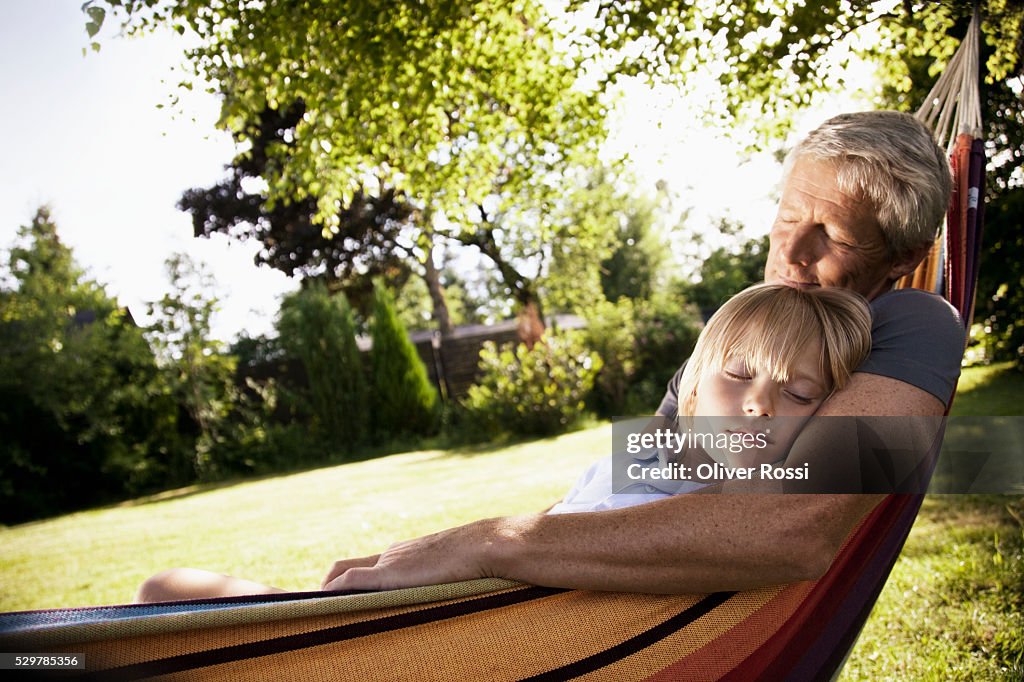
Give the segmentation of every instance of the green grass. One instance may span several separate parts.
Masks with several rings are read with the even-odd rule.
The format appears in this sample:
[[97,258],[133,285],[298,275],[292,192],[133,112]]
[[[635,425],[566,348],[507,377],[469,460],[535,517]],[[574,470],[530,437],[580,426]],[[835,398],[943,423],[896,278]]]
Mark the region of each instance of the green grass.
[[142,579],[170,566],[194,566],[238,575],[292,590],[315,589],[335,559],[377,553],[393,542],[485,517],[541,511],[562,497],[584,466],[610,451],[611,426],[606,425],[559,437],[500,448],[462,448],[413,452],[238,484],[184,489],[113,507],[74,514],[0,530],[0,611],[79,606],[129,602]]
[[1000,363],[987,366],[966,368],[960,378],[952,412],[953,416],[985,416],[1020,415],[1024,401],[1024,373],[1014,370],[1011,363]]
[[1021,497],[952,495],[927,497],[911,534],[842,674],[841,680],[989,680],[1024,679],[1024,549],[1023,527],[1024,503]]
[[[142,579],[168,566],[196,566],[239,575],[296,590],[313,589],[335,558],[375,553],[392,542],[483,517],[541,510],[563,495],[580,470],[608,450],[612,429],[605,425],[560,437],[502,447],[420,451],[249,482],[176,491],[129,503],[0,530],[0,611],[127,602]],[[1023,497],[961,496],[928,497],[903,552],[844,670],[842,680],[1021,679],[1024,675],[1024,622],[1024,566]],[[968,369],[961,381],[954,414],[1009,414],[1024,404],[1024,376],[1000,366]]]

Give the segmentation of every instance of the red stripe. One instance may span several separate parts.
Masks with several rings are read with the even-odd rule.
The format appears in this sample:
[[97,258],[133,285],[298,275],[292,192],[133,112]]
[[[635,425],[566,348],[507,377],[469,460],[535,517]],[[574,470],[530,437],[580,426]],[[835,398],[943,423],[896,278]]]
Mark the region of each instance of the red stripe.
[[891,533],[901,531],[897,526],[902,519],[908,530],[913,517],[908,522],[902,513],[913,500],[910,495],[890,495],[876,507],[850,540],[842,549],[830,569],[815,585],[812,591],[789,620],[761,647],[722,679],[741,681],[756,679],[784,679],[817,641],[824,629],[838,627],[832,618],[848,598],[864,601],[866,595],[854,592],[854,588],[861,579],[875,577],[873,581],[880,589],[891,566],[892,556],[878,556],[878,548]]

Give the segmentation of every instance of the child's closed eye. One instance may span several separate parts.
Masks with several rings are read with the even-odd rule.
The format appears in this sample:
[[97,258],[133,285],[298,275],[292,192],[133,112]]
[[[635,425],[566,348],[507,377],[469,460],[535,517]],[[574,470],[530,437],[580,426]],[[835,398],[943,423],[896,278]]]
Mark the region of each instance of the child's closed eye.
[[814,402],[817,398],[810,396],[802,395],[791,390],[788,390],[784,392],[792,399],[798,403],[804,405],[808,405]]

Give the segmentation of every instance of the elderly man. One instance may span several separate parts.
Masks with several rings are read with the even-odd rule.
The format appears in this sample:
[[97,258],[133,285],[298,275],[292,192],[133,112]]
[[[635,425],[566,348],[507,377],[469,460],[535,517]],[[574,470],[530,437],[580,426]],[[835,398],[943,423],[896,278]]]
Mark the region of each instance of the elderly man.
[[[866,112],[835,117],[813,132],[792,151],[787,160],[778,215],[772,227],[765,280],[795,287],[844,287],[860,293],[872,303],[872,353],[845,388],[824,402],[817,415],[943,415],[959,373],[964,338],[956,313],[939,297],[919,291],[890,291],[896,279],[913,270],[928,251],[947,206],[951,184],[947,161],[928,130],[912,117],[896,112]],[[683,593],[741,589],[817,578],[826,571],[848,532],[881,498],[862,494],[804,495],[758,495],[756,486],[751,495],[680,495],[624,509],[579,514],[533,515],[487,519],[397,544],[380,555],[335,562],[322,583],[326,589],[388,589],[485,577],[502,577],[540,585],[602,590]],[[275,591],[251,582],[186,569],[156,575],[144,584],[139,596],[143,601]],[[793,446],[788,462],[815,462],[820,456],[821,434],[809,437],[807,429]],[[678,373],[659,409],[661,416],[676,416]],[[885,442],[900,449],[904,442]]]
[[[845,115],[829,120],[798,145],[787,158],[779,210],[771,231],[765,280],[797,287],[846,287],[871,300],[873,352],[848,385],[822,405],[818,415],[943,415],[958,376],[964,338],[956,313],[939,297],[916,291],[891,291],[895,281],[915,268],[929,250],[948,203],[951,181],[946,158],[924,126],[906,114],[882,111]],[[395,545],[379,556],[335,562],[324,582],[326,589],[382,589],[496,575],[541,585],[612,590],[678,593],[739,589],[817,578],[825,572],[849,531],[880,499],[871,495],[746,495],[682,495],[638,506],[606,512],[488,519]],[[676,375],[658,412],[669,417],[676,415]],[[800,441],[790,458],[813,461],[817,453]]]

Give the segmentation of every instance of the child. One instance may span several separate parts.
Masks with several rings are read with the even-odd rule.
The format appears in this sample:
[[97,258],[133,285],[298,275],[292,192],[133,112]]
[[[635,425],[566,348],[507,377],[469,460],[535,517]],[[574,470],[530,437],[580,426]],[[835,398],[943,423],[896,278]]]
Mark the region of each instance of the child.
[[[766,433],[765,445],[736,452],[729,448],[688,448],[682,460],[692,464],[718,462],[726,466],[746,466],[751,463],[774,462],[784,458],[803,423],[833,391],[841,388],[870,351],[871,316],[865,300],[857,294],[837,288],[794,289],[783,285],[761,284],[748,288],[725,303],[703,329],[679,385],[681,426],[702,428],[716,434]],[[611,456],[591,465],[563,501],[550,509],[548,513],[592,511],[629,506],[696,489],[702,485],[672,482],[674,487],[654,488],[646,483],[613,492]],[[145,581],[136,600],[146,602],[283,592],[278,588],[196,569],[170,569]],[[664,464],[655,451],[642,460],[644,466]]]
[[[797,289],[782,285],[761,284],[750,287],[726,302],[708,322],[680,379],[679,432],[688,434],[688,446],[676,458],[651,449],[632,460],[608,457],[594,464],[583,474],[563,501],[549,510],[552,514],[621,508],[691,491],[704,486],[691,476],[688,480],[668,480],[634,475],[623,485],[626,464],[635,475],[653,467],[665,468],[670,461],[688,466],[691,473],[700,465],[717,463],[724,467],[751,467],[783,460],[802,426],[833,391],[843,387],[856,367],[867,357],[871,342],[871,317],[866,301],[856,293],[836,288]],[[617,465],[620,478],[612,475]]]

